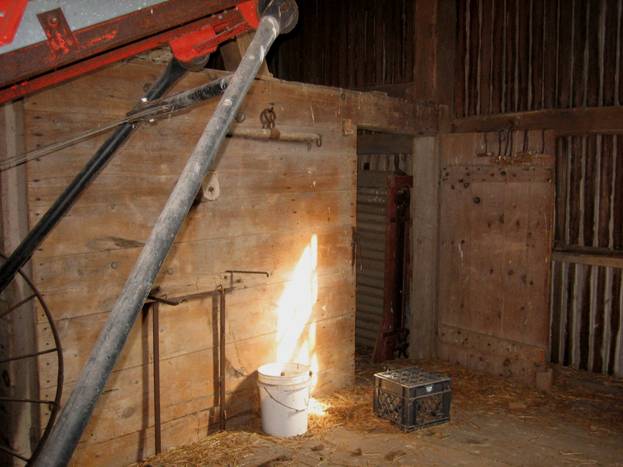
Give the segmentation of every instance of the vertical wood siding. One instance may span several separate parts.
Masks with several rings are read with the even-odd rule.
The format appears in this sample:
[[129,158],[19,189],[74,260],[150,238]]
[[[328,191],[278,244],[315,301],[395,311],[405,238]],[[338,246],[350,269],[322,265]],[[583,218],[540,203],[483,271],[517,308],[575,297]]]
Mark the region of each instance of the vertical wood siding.
[[623,105],[623,83],[621,79],[622,55],[622,24],[623,0],[458,0],[455,111],[457,117],[535,110]]
[[300,21],[295,31],[279,39],[269,60],[269,67],[278,78],[353,89],[360,89],[373,86],[412,82],[414,63],[414,20],[415,2],[411,0],[378,1],[374,0],[300,0]]
[[[556,250],[577,251],[598,255],[615,255],[623,253],[623,135],[607,134],[560,136],[557,141],[557,208],[555,242]],[[555,261],[553,265],[551,339],[551,360],[555,363],[605,374],[622,374],[621,346],[623,303],[623,269],[601,265],[579,264],[566,261]]]

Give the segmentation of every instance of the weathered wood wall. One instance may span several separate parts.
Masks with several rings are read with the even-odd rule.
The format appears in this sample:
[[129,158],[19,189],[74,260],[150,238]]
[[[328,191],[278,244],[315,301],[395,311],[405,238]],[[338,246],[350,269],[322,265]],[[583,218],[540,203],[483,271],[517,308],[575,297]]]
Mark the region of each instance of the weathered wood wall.
[[415,54],[415,0],[392,0],[388,1],[370,0],[300,0],[300,21],[295,31],[279,39],[269,57],[269,68],[279,78],[354,89],[362,89],[375,86],[413,82]]
[[[268,80],[255,83],[244,105],[245,127],[260,127],[259,112],[274,104],[279,129],[322,133],[322,148],[284,143],[228,139],[215,172],[221,189],[217,201],[203,201],[193,209],[156,281],[161,294],[174,295],[212,290],[220,284],[229,285],[225,270],[267,270],[271,277],[236,276],[236,291],[227,297],[227,377],[229,417],[256,410],[255,369],[262,364],[277,359],[308,360],[316,370],[316,392],[336,388],[352,381],[354,360],[354,283],[351,246],[355,212],[356,137],[358,126],[400,133],[413,133],[413,108],[409,103],[384,97]],[[69,394],[97,336],[157,216],[210,114],[213,105],[206,105],[181,116],[139,129],[42,245],[33,259],[34,279],[41,288],[57,322],[65,352],[65,398]],[[212,302],[208,300],[161,308],[160,327],[163,439],[164,447],[193,442],[205,435],[211,424],[215,397],[215,372],[213,356]],[[76,465],[107,465],[133,461],[153,453],[153,429],[150,316],[139,318],[74,456]],[[30,148],[56,141],[121,116],[133,106],[146,83],[155,80],[160,68],[150,64],[121,64],[26,99],[25,109],[26,145]],[[28,198],[32,226],[99,145],[104,137],[99,137],[28,165]],[[53,388],[53,359],[39,359],[41,392],[44,399]],[[187,88],[207,81],[205,74],[192,74],[179,87]],[[46,346],[42,322],[39,346]]]
[[[36,327],[32,302],[26,299],[33,293],[23,280],[18,277],[0,294],[0,311],[3,315],[0,327],[0,359],[16,358],[31,354],[36,351],[35,337]],[[0,173],[0,250],[6,255],[15,248],[28,231],[28,217],[26,187],[26,168],[22,166]],[[39,410],[38,405],[3,401],[0,405],[0,443],[18,453],[30,453],[33,438],[29,432],[31,428],[35,434],[38,429]],[[38,399],[37,380],[37,365],[35,359],[28,358],[0,364],[2,379],[0,386],[0,396],[7,398],[30,399]],[[0,159],[4,160],[24,152],[23,103],[20,101],[0,107]],[[0,458],[0,465],[11,465],[15,459],[2,452]],[[30,274],[30,264],[26,264],[22,269],[26,274]],[[25,301],[20,307],[14,306]]]
[[623,83],[621,67],[623,48],[623,0],[457,0],[458,13],[455,88],[455,115],[459,117],[534,110],[582,107],[615,106],[623,104]]
[[[545,364],[548,346],[549,300],[549,274],[554,198],[552,142],[550,136],[540,132],[514,134],[514,149],[490,136],[486,143],[484,134],[442,135],[440,144],[441,180],[438,349],[440,357],[474,368],[516,378],[532,383],[539,365]],[[506,151],[507,157],[497,157]]]
[[607,374],[623,375],[623,319],[623,134],[560,135],[557,140],[557,200],[552,299],[551,352],[552,362],[587,370]]

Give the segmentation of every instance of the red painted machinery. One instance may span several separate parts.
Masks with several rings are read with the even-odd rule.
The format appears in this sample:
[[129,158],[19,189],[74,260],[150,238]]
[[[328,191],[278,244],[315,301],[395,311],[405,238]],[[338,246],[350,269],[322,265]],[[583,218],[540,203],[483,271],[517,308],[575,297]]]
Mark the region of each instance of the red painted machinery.
[[169,45],[177,60],[189,68],[200,64],[223,42],[256,28],[259,23],[259,0],[126,0],[122,2],[115,0],[0,0],[0,104],[7,102],[163,45]]

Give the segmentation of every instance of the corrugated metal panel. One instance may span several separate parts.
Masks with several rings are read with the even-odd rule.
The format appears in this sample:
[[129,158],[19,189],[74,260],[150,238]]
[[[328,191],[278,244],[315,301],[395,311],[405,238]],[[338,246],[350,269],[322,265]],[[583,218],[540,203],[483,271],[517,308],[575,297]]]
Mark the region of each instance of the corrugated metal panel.
[[458,0],[458,21],[456,63],[455,110],[457,117],[546,109],[623,105],[623,80],[621,76],[623,0]]
[[403,154],[359,154],[358,159],[359,171],[366,171],[395,173],[396,168],[410,175],[412,171],[412,158],[411,154],[405,153]]
[[[623,252],[623,135],[593,134],[592,135],[560,137],[557,142],[557,191],[556,252],[560,253],[552,266],[552,300],[550,337],[552,362],[590,371],[623,376],[623,268],[603,264],[603,258],[621,257]],[[560,260],[570,252],[576,255],[576,259]]]
[[[356,342],[357,346],[371,347],[375,346],[383,314],[384,295],[385,241],[387,193],[387,184],[386,179],[388,172],[378,171],[360,170],[358,178],[357,205],[357,265],[356,294]],[[364,166],[360,159],[360,167]]]

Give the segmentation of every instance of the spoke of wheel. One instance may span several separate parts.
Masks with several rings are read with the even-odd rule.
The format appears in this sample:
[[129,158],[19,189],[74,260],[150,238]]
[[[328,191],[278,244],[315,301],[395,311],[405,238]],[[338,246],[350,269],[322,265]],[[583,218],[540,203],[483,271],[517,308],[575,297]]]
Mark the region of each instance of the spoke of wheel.
[[20,459],[26,462],[30,462],[30,459],[23,456],[9,448],[4,446],[0,445],[0,451],[2,451],[12,456]]
[[55,401],[51,400],[28,399],[10,398],[4,397],[0,397],[0,402],[7,402],[26,403],[41,404],[56,405]]
[[25,298],[16,304],[12,306],[6,311],[1,314],[0,313],[0,318],[3,318],[26,303],[34,298],[36,298],[36,294],[31,294],[31,295]]
[[55,348],[51,348],[53,349],[49,349],[34,353],[18,356],[0,360],[0,364],[2,364],[13,361],[30,358],[50,353],[56,352],[58,350]]

